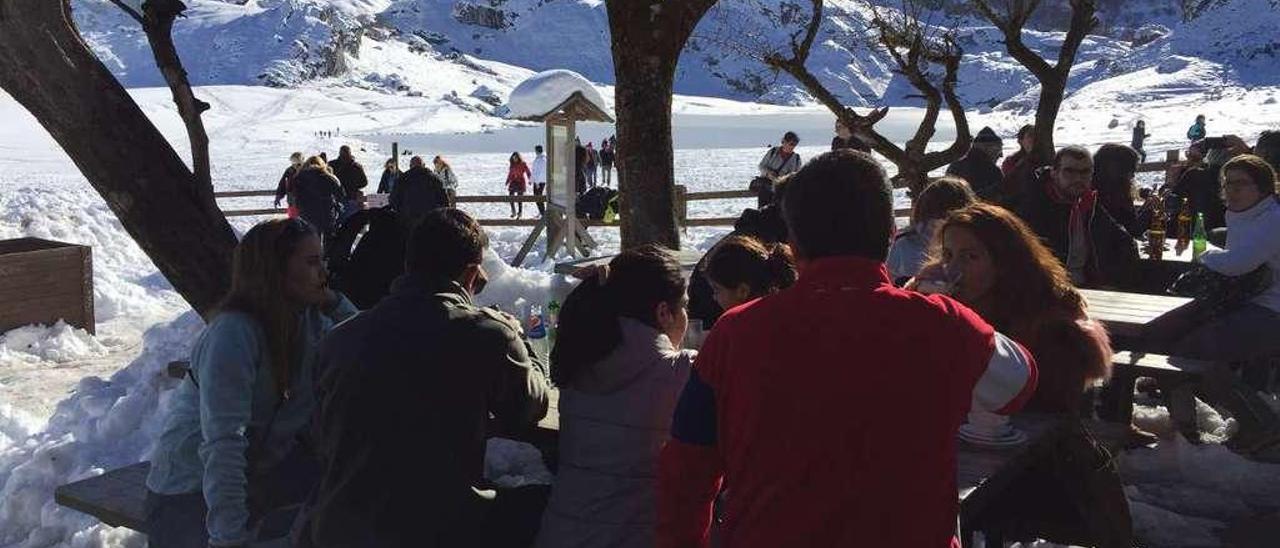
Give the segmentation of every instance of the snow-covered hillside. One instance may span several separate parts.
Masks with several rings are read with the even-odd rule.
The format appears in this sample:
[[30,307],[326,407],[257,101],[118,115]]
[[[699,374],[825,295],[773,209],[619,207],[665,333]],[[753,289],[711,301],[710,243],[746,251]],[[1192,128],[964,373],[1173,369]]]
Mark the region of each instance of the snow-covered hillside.
[[[341,0],[190,0],[191,16],[177,22],[174,33],[194,83],[289,86],[312,81],[448,99],[482,111],[498,103],[525,72],[567,67],[602,85],[614,81],[606,12],[603,0]],[[1164,1],[1143,0],[1126,2],[1102,2],[1100,33],[1083,44],[1071,80],[1072,90],[1125,73],[1158,66],[1174,55],[1235,68],[1224,73],[1220,85],[1280,85],[1280,71],[1266,69],[1280,62],[1280,11],[1275,0],[1226,0],[1189,23],[1183,23]],[[784,0],[728,0],[717,4],[701,22],[679,64],[676,88],[679,93],[789,104],[810,101],[792,80],[765,71],[744,52],[783,46],[809,15],[804,4]],[[852,104],[910,104],[909,87],[894,74],[888,56],[867,44],[869,12],[863,0],[831,0],[809,64],[820,79]],[[976,17],[938,12],[926,18],[936,27],[955,29],[967,54],[962,68],[960,94],[972,106],[1018,108],[1026,105],[1036,81],[1004,52],[998,32]],[[107,0],[76,0],[76,20],[92,46],[128,87],[163,85],[138,26]],[[1024,37],[1030,47],[1053,56],[1064,35],[1056,30],[1028,30]],[[1052,15],[1059,2],[1045,2],[1043,27],[1051,29],[1062,23]],[[897,1],[878,0],[877,4],[896,7]]]

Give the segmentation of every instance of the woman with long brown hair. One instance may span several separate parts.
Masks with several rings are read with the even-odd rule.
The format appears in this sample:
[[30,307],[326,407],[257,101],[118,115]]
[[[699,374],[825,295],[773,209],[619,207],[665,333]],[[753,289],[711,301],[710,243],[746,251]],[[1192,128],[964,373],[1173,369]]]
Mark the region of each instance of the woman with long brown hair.
[[[1104,327],[1088,317],[1087,303],[1074,287],[1064,266],[1021,219],[1002,207],[979,203],[950,214],[935,236],[931,257],[918,278],[923,289],[941,289],[982,315],[996,330],[1011,337],[1031,351],[1038,368],[1037,388],[1023,410],[1087,415],[1082,396],[1088,385],[1109,375],[1112,351]],[[1015,481],[1009,493],[991,510],[1014,521],[1044,521],[1045,516],[1056,516],[1043,525],[1050,530],[1078,529],[1082,516],[1093,538],[1109,538],[1112,545],[1129,545],[1132,537],[1128,507],[1109,456],[1090,439],[1079,421],[1072,422],[1062,438]],[[1153,436],[1130,426],[1130,444],[1145,444],[1154,441]],[[1084,491],[1089,491],[1088,508],[1070,503]]]
[[317,478],[318,468],[313,457],[298,438],[308,424],[315,405],[315,349],[321,337],[337,322],[357,312],[350,302],[328,288],[319,235],[315,228],[301,219],[266,220],[251,229],[233,252],[231,289],[192,349],[189,373],[171,397],[166,420],[152,456],[147,499],[148,536],[152,547],[242,545],[256,539],[283,536],[287,531],[260,531],[262,519],[276,509],[301,502]]
[[1109,375],[1111,352],[1109,340],[1103,327],[1088,317],[1086,304],[1080,293],[1074,288],[1064,267],[1023,221],[1002,207],[986,204],[976,204],[951,214],[938,229],[929,260],[909,287],[947,293],[976,311],[1000,332],[1008,335],[1028,348],[1037,361],[1039,372],[1038,387],[1026,409],[1079,413],[1083,393],[1088,385]]

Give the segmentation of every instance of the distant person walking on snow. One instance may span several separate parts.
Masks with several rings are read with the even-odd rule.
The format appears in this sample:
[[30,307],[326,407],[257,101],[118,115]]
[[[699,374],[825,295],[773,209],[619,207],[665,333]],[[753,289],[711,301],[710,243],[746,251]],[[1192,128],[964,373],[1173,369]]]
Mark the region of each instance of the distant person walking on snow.
[[325,161],[317,155],[307,159],[294,181],[295,201],[299,216],[308,222],[321,234],[322,238],[327,238],[333,233],[338,215],[343,203],[345,196],[339,181],[334,175]]
[[[544,196],[547,183],[547,160],[542,145],[535,145],[535,158],[532,163],[531,172],[531,179],[534,196]],[[540,216],[545,214],[545,205],[539,201],[536,205],[539,211]]]
[[458,181],[452,170],[451,165],[441,156],[437,155],[433,160],[433,165],[437,176],[443,183],[448,199],[449,208],[455,206]]
[[391,158],[386,161],[384,165],[384,171],[382,175],[376,192],[379,194],[389,194],[393,192],[396,181],[400,174],[397,162],[395,158]]
[[758,207],[763,207],[772,202],[773,192],[773,186],[779,178],[799,171],[802,163],[800,155],[794,151],[799,142],[799,137],[793,132],[789,131],[784,134],[781,145],[769,148],[758,165],[759,177],[751,182],[751,189],[758,193]]
[[615,156],[615,152],[612,143],[608,138],[601,142],[603,143],[599,152],[600,160],[600,164],[604,186],[608,187],[611,186],[611,177]]
[[274,203],[274,207],[279,208],[282,199],[287,199],[287,214],[289,218],[295,218],[298,214],[295,202],[295,197],[293,191],[293,180],[301,170],[303,161],[302,152],[295,152],[290,155],[290,166],[286,169],[278,183]]
[[1189,129],[1187,133],[1187,138],[1193,143],[1205,138],[1207,134],[1206,129],[1206,120],[1204,115],[1198,115],[1195,120],[1195,122]]
[[[509,170],[506,183],[509,196],[523,196],[527,191],[528,182],[531,175],[530,168],[523,160],[518,152],[513,152],[510,158]],[[523,203],[513,201],[511,205],[511,218],[521,218],[523,213]]]
[[1145,138],[1152,136],[1148,133],[1146,133],[1145,122],[1139,119],[1134,126],[1132,135],[1131,146],[1140,156],[1140,162],[1146,162],[1146,155],[1144,148]]
[[346,200],[340,218],[344,219],[360,208],[360,199],[363,195],[362,189],[366,187],[368,183],[367,176],[361,164],[354,159],[349,146],[344,145],[340,147],[339,157],[330,163],[331,170],[340,182],[346,196]]
[[287,535],[287,529],[272,534],[258,529],[266,516],[281,517],[288,523],[287,508],[302,503],[319,478],[319,464],[309,444],[299,442],[299,436],[308,429],[315,406],[315,347],[333,325],[358,312],[348,300],[328,288],[319,235],[305,220],[281,219],[262,222],[249,231],[233,252],[230,289],[191,352],[189,378],[177,383],[151,460],[152,464],[147,480],[146,520],[151,547],[242,546]]
[[586,191],[587,177],[587,158],[588,154],[585,147],[581,145],[580,141],[576,141],[574,158],[575,160],[575,171],[576,175],[575,188],[576,194],[580,196]]
[[589,187],[593,188],[597,186],[597,174],[599,162],[599,156],[597,151],[594,147],[592,142],[588,142],[586,149],[587,156],[586,161],[587,183]]

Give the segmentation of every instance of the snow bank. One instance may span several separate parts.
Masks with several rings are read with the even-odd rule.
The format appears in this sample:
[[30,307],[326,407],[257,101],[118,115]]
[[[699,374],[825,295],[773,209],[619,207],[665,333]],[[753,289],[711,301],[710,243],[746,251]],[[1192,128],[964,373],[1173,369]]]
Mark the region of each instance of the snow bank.
[[165,366],[170,361],[188,356],[192,342],[204,323],[195,313],[188,313],[173,321],[151,327],[145,334],[142,353],[137,359],[105,380],[95,375],[82,379],[69,397],[60,402],[44,429],[16,442],[0,453],[0,545],[45,546],[60,544],[87,546],[143,546],[137,535],[110,529],[89,516],[57,505],[51,497],[56,486],[146,459],[161,426],[164,414],[157,411],[168,397],[164,390],[180,382],[165,375]]
[[531,119],[540,117],[550,112],[575,93],[580,93],[582,97],[606,113],[610,112],[606,102],[590,81],[572,70],[556,69],[538,73],[521,82],[511,93],[507,105],[507,117],[518,119]]
[[0,368],[19,362],[32,363],[46,362],[61,363],[106,356],[110,351],[109,344],[120,345],[119,339],[111,339],[105,344],[82,329],[72,327],[60,320],[52,326],[36,325],[22,327],[0,334]]

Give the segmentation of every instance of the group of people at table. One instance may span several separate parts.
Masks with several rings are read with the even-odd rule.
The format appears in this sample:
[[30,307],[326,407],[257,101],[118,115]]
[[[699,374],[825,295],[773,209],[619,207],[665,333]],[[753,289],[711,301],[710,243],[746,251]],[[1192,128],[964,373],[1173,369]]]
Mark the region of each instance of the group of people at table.
[[[536,533],[536,546],[706,546],[714,531],[720,546],[955,546],[957,432],[973,412],[1004,417],[1023,410],[1085,416],[1084,392],[1110,374],[1111,343],[1076,287],[1122,287],[1137,258],[1137,243],[1094,190],[1095,156],[1081,147],[1066,147],[1029,179],[1014,210],[979,200],[964,179],[940,178],[918,194],[909,230],[896,236],[892,190],[883,168],[868,154],[848,149],[822,154],[776,184],[773,202],[750,212],[704,258],[690,281],[674,252],[652,244],[623,251],[606,266],[587,269],[561,309],[548,362],[527,343],[518,319],[474,303],[489,279],[482,260],[489,239],[476,221],[458,209],[437,208],[416,225],[406,247],[406,271],[383,300],[362,313],[327,286],[318,233],[301,219],[271,220],[253,227],[235,250],[232,290],[193,348],[190,376],[175,391],[147,480],[149,534],[153,546],[234,546],[277,537],[298,546],[484,546],[503,535],[504,492],[487,490],[482,467],[489,421],[511,427],[534,424],[546,414],[552,384],[559,390],[559,468]],[[1267,265],[1280,276],[1280,211],[1275,170],[1259,156],[1244,153],[1221,169],[1227,248],[1204,254],[1202,263],[1229,276]],[[1280,283],[1185,336],[1174,353],[1229,362],[1280,353],[1280,311]],[[1230,447],[1252,458],[1270,459],[1280,448],[1276,417],[1224,367],[1206,378],[1199,393],[1240,422]],[[699,351],[681,348],[692,315],[710,331]],[[285,528],[270,526],[281,508],[298,512]]]

